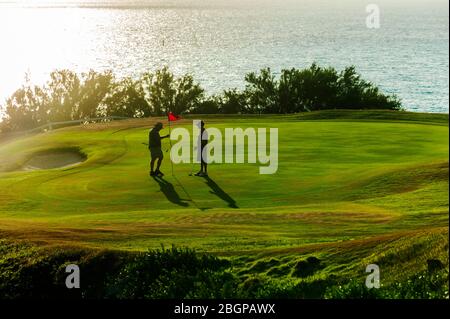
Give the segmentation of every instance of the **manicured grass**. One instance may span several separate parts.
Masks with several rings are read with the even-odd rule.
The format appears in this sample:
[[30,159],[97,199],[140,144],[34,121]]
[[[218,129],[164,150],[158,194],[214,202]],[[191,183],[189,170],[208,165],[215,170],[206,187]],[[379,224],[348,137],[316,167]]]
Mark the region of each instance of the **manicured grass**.
[[[148,130],[157,119],[136,120],[61,129],[0,144],[0,236],[14,240],[21,239],[41,245],[60,245],[141,251],[165,245],[186,246],[228,257],[235,262],[236,271],[248,276],[253,268],[271,277],[292,276],[295,263],[312,254],[324,261],[324,266],[314,276],[364,274],[364,264],[377,260],[397,273],[388,275],[389,281],[426,268],[426,259],[439,258],[448,265],[448,256],[443,248],[448,244],[448,185],[448,115],[413,114],[404,112],[328,111],[293,116],[207,117],[207,125],[223,129],[227,127],[279,127],[279,169],[276,175],[259,175],[258,164],[214,164],[209,166],[210,180],[188,176],[192,164],[175,165],[172,177],[168,152],[162,168],[167,184],[161,185],[148,176],[149,153],[142,142],[146,142]],[[27,172],[18,170],[34,153],[62,148],[77,148],[89,158],[81,165],[69,168]],[[173,124],[190,128],[192,124],[188,119]],[[393,258],[403,247],[406,252],[403,259]],[[166,139],[163,149],[170,147]],[[278,262],[269,262],[274,257]]]

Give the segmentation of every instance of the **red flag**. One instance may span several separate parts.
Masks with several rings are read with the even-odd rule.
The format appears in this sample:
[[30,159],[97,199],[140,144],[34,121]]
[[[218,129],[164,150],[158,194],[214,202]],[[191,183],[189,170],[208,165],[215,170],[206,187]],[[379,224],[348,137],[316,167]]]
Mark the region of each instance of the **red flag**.
[[169,112],[168,115],[168,120],[171,121],[176,121],[180,119],[180,116],[176,115],[175,115],[171,112]]

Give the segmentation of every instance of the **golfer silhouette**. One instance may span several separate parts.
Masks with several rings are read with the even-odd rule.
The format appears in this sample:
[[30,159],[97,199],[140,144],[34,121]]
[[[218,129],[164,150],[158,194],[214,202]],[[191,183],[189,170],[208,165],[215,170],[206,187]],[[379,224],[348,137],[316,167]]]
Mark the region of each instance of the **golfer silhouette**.
[[201,161],[201,168],[199,172],[194,175],[197,176],[206,177],[208,176],[207,169],[207,165],[206,152],[204,153],[203,151],[205,147],[208,143],[208,136],[207,132],[205,128],[205,124],[202,120],[200,123],[200,134],[198,139],[197,158],[197,159]]
[[[163,123],[159,122],[149,131],[149,141],[148,145],[151,157],[150,170],[150,176],[164,176],[164,174],[160,171],[160,167],[163,159],[164,158],[163,153],[161,147],[161,140],[170,136],[166,135],[161,137],[159,133],[163,128]],[[155,160],[157,162],[156,171],[154,168]]]

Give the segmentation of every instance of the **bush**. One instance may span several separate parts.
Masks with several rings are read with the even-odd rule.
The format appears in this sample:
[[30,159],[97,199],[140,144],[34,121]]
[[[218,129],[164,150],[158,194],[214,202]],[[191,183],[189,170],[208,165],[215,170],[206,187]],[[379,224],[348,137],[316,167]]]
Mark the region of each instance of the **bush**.
[[150,104],[152,108],[152,115],[160,116],[166,114],[170,111],[176,114],[180,114],[187,111],[198,107],[204,99],[204,91],[199,84],[195,82],[192,76],[187,74],[177,78],[171,73],[167,67],[164,68],[153,73],[145,73],[141,78],[141,82]]
[[138,117],[149,116],[151,113],[151,108],[145,97],[145,92],[140,81],[136,81],[130,78],[124,78],[124,79],[113,84],[110,91],[103,100],[99,102],[97,112],[98,115],[109,116]]
[[213,96],[197,104],[197,106],[190,109],[189,113],[194,114],[219,114],[220,112],[220,101],[218,97],[217,96]]
[[406,282],[396,283],[389,287],[388,288],[384,296],[386,298],[415,299],[449,299],[449,284],[448,269],[442,269],[442,270],[430,272],[425,271],[417,274],[408,279]]
[[325,298],[334,299],[359,299],[363,298],[380,299],[449,299],[449,288],[448,269],[441,269],[443,270],[430,272],[426,271],[415,274],[405,281],[392,284],[387,286],[383,286],[379,289],[368,289],[365,285],[363,280],[352,280],[348,283],[343,285],[337,285],[329,288],[325,294]]
[[115,80],[113,75],[110,71],[99,73],[92,71],[79,75],[69,70],[58,70],[50,73],[50,80],[42,86],[32,86],[27,79],[25,85],[16,91],[7,99],[3,109],[5,113],[1,126],[1,131],[4,132],[30,129],[49,123],[47,122],[78,120],[93,117],[99,115],[99,107],[101,103],[111,92],[115,84]]
[[380,290],[384,288],[376,289],[368,289],[365,285],[364,280],[351,280],[347,283],[342,285],[335,285],[328,287],[324,295],[325,299],[375,299],[382,298],[383,294],[382,290]]
[[[193,298],[228,298],[236,295],[237,282],[233,275],[228,272],[229,262],[210,255],[197,253],[193,250],[173,248],[169,249],[153,250],[146,253],[123,253],[108,251],[94,251],[75,249],[55,249],[51,251],[41,250],[22,244],[5,244],[0,241],[0,296],[5,299],[29,298],[38,299],[89,299],[110,298],[114,299]],[[65,269],[68,264],[77,264],[80,268],[80,289],[66,289],[65,280],[67,276]]]
[[119,272],[108,284],[106,288],[107,292],[106,297],[112,298],[129,299],[181,298],[221,298],[230,297],[234,289],[233,276],[224,270],[230,265],[226,260],[220,259],[211,255],[199,254],[190,249],[179,249],[172,247],[172,249],[153,250],[146,253],[139,254],[129,262]]
[[333,68],[322,68],[314,64],[309,68],[301,70],[296,69],[282,70],[278,81],[270,69],[262,69],[259,74],[253,73],[248,74],[245,79],[247,83],[243,96],[247,96],[248,110],[254,113],[272,113],[281,114],[330,109],[380,109],[401,110],[401,102],[394,96],[386,95],[380,92],[378,88],[371,83],[363,80],[353,67],[349,67],[339,73]]
[[[41,250],[22,244],[7,244],[0,242],[0,250],[2,257],[0,261],[0,297],[6,299],[58,299],[91,298],[102,298],[105,294],[105,287],[107,276],[117,272],[127,259],[126,255],[114,252],[103,251],[97,252],[75,249],[56,249],[51,251]],[[67,289],[65,285],[65,279],[68,274],[64,271],[67,264],[78,264],[81,270],[81,289]]]

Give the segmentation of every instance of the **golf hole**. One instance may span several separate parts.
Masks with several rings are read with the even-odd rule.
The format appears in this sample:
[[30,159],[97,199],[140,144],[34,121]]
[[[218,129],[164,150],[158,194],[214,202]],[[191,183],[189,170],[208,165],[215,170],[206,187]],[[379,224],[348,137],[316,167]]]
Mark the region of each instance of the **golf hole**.
[[78,150],[76,149],[59,149],[55,150],[48,150],[44,152],[40,152],[35,154],[23,165],[22,170],[28,171],[33,170],[43,170],[59,168],[64,168],[69,167],[80,164],[87,160],[87,156]]

